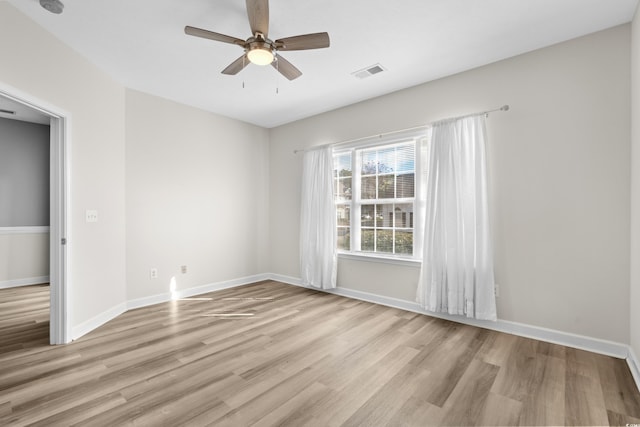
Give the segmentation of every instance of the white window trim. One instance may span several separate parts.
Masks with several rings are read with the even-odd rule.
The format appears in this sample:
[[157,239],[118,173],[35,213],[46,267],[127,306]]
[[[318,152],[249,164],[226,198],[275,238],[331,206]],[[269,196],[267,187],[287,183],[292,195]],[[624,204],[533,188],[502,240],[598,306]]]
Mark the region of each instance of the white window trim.
[[383,263],[388,264],[407,266],[418,268],[423,264],[421,259],[397,256],[392,254],[384,255],[380,253],[364,252],[350,252],[339,250],[338,253],[338,259],[344,259],[365,262]]
[[[422,261],[422,237],[416,234],[416,224],[423,219],[420,216],[420,203],[418,197],[422,192],[420,174],[422,174],[422,141],[430,136],[430,128],[426,127],[421,129],[395,133],[387,136],[379,136],[342,144],[337,144],[332,147],[332,155],[358,150],[394,144],[415,140],[415,148],[414,173],[415,178],[414,189],[414,225],[413,229],[414,235],[413,253],[409,256],[403,255],[350,250],[338,250],[338,258],[403,265],[420,266]],[[355,195],[360,193],[360,181],[352,178],[352,198],[349,204],[351,208],[351,218],[356,218],[351,223],[351,248],[359,246],[359,242],[360,234],[352,231],[360,226],[360,221],[355,208]],[[358,167],[354,158],[351,168]]]

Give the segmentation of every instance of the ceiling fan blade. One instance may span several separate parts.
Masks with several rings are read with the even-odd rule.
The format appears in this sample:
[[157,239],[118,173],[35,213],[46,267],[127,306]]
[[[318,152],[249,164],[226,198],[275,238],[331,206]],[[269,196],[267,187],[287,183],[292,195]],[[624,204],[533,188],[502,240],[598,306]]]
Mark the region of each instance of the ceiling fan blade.
[[293,80],[301,76],[302,72],[289,62],[281,56],[277,54],[276,61],[271,62],[271,65],[289,80]]
[[263,34],[265,38],[267,37],[269,28],[269,4],[268,0],[246,0],[246,4],[247,12],[252,33],[253,36],[258,32]]
[[277,50],[282,51],[303,50],[325,48],[330,46],[330,41],[328,33],[324,32],[316,33],[289,37],[277,40],[275,42]]
[[210,31],[202,29],[189,26],[185,26],[185,34],[194,36],[227,43],[234,44],[244,47],[245,41],[241,39]]
[[248,65],[250,61],[246,57],[246,53],[234,61],[220,73],[230,75],[235,75]]

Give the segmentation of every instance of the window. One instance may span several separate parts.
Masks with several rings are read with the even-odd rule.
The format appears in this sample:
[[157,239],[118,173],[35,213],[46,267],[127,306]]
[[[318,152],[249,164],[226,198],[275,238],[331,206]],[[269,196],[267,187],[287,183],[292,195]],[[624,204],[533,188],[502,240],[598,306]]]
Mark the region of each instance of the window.
[[339,251],[375,255],[414,258],[414,233],[416,181],[416,136],[403,139],[383,142],[378,145],[370,145],[334,150],[334,176],[338,245]]

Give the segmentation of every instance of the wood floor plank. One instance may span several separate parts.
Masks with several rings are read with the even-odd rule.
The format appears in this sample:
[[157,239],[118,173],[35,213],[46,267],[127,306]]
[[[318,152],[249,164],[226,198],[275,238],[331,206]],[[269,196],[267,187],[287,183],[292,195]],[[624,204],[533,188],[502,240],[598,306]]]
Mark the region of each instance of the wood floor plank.
[[297,410],[302,405],[308,402],[312,402],[327,398],[332,390],[320,383],[314,382],[283,404],[267,413],[267,415],[260,419],[253,425],[256,427],[262,427],[278,425],[283,426],[287,425],[294,426],[300,426],[308,423],[312,420],[310,416]]
[[196,416],[215,407],[224,407],[223,403],[216,395],[226,387],[242,379],[232,375],[216,377],[206,374],[177,381],[169,386],[144,394],[139,395],[112,409],[104,412],[86,420],[89,425],[123,425],[129,422],[139,425],[179,425],[188,413],[191,416]]
[[444,410],[438,406],[434,405],[420,397],[417,393],[414,393],[393,416],[389,421],[388,425],[401,427],[422,426],[438,426],[443,425],[442,420],[445,414]]
[[607,411],[609,426],[635,426],[640,425],[640,418],[636,418],[631,416],[620,414],[610,410]]
[[608,422],[608,416],[601,387],[599,382],[588,376],[584,376],[572,372],[568,374],[566,383],[568,387],[565,394],[565,405],[566,409],[565,418],[565,424],[570,425],[606,425]]
[[538,352],[534,362],[534,367],[531,371],[536,378],[530,378],[527,387],[530,393],[523,398],[519,424],[523,426],[538,425],[563,425],[566,421],[566,409],[568,404],[574,403],[573,399],[568,402],[565,401],[573,390],[566,388],[566,368],[564,360]]
[[[426,391],[427,395],[426,400],[435,405],[442,407],[448,399],[481,346],[483,342],[477,337],[488,335],[489,331],[463,325],[456,326],[450,331],[454,334],[442,344],[433,349],[428,349],[429,356],[415,365],[432,371],[433,386]],[[416,357],[412,363],[416,363],[421,357]],[[437,366],[437,369],[429,368]]]
[[617,360],[598,355],[594,355],[597,364],[600,383],[604,397],[606,409],[625,415],[637,418],[640,418],[640,401],[637,390],[634,385],[630,371],[626,363],[617,363]]
[[515,335],[494,333],[496,334],[488,334],[478,351],[477,358],[478,358],[487,363],[499,366],[504,366],[511,353],[512,349],[518,339]]
[[409,347],[400,346],[395,348],[384,357],[374,369],[363,372],[356,376],[347,379],[348,383],[342,388],[340,393],[332,393],[328,399],[318,402],[311,410],[315,422],[329,426],[342,425],[363,405],[388,382],[416,355],[417,351]]
[[31,426],[36,427],[67,426],[79,424],[97,414],[106,413],[113,409],[118,407],[127,401],[117,392],[115,393],[107,394],[98,398],[79,405],[76,405],[71,408],[48,417],[44,420],[42,420],[32,423]]
[[425,384],[429,384],[429,378],[430,372],[419,368],[415,369],[410,364],[399,371],[396,375],[361,406],[358,409],[343,425],[348,426],[383,425],[388,425],[394,417],[412,397],[425,387]]
[[328,362],[328,359],[324,359],[318,366],[308,367],[294,373],[281,373],[271,387],[235,408],[223,417],[220,421],[224,423],[230,422],[234,425],[252,425],[270,414],[274,409],[282,406],[296,397],[304,393],[308,386],[314,383],[318,376],[324,362]]
[[[456,386],[442,408],[446,411],[443,420],[443,424],[448,425],[472,425],[478,422],[486,412],[485,410],[490,391],[500,368],[498,366],[486,363],[478,359],[473,359],[456,385]],[[463,407],[460,402],[467,402]]]
[[395,333],[392,331],[388,331],[377,338],[377,340],[370,342],[365,345],[353,346],[353,342],[337,341],[338,345],[332,354],[338,358],[339,362],[331,370],[327,370],[318,380],[328,387],[338,390],[342,390],[349,382],[354,377],[367,372],[371,372],[378,365],[382,363],[382,359],[405,340],[407,336],[400,333]]
[[562,346],[519,337],[270,281],[266,281],[129,311],[65,347],[48,345],[48,285],[0,290],[0,425],[17,426],[119,425],[224,426],[339,426],[510,425],[621,425],[638,423],[640,416],[640,396],[625,361]]
[[1,403],[0,404],[0,417],[4,417],[5,418],[12,414],[11,402],[10,401],[6,401]]
[[529,396],[534,395],[536,391],[541,378],[541,373],[545,363],[539,359],[536,349],[537,345],[537,341],[527,338],[517,337],[514,345],[510,348],[508,357],[502,366],[492,389],[493,392],[512,399],[523,402]]
[[515,426],[520,424],[521,411],[523,406],[522,402],[511,399],[492,392],[489,392],[483,409],[478,419],[477,425],[486,426]]

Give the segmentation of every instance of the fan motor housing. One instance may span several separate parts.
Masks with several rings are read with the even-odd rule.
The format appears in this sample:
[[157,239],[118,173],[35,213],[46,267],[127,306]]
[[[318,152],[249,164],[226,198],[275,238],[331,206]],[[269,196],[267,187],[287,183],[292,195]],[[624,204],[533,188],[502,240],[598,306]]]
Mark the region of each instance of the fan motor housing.
[[268,50],[272,52],[274,51],[276,47],[272,40],[267,38],[257,37],[250,37],[246,42],[246,50],[249,51],[255,49],[259,49]]

